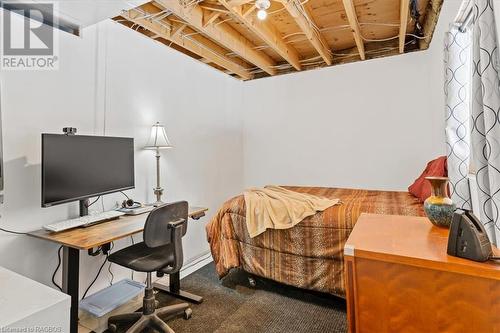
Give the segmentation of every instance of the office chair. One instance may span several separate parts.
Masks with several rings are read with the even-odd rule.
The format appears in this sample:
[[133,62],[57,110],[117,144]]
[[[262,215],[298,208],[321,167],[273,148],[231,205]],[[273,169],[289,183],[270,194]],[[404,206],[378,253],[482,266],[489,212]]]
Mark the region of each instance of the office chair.
[[143,241],[109,255],[109,261],[140,272],[147,272],[147,279],[142,312],[129,313],[110,317],[107,322],[110,332],[116,332],[118,324],[136,322],[126,333],[138,333],[148,327],[160,332],[175,333],[159,316],[170,316],[183,313],[185,319],[189,319],[192,312],[187,303],[178,304],[156,309],[156,302],[152,282],[152,273],[159,271],[170,273],[177,273],[182,266],[183,261],[182,238],[187,231],[188,205],[187,201],[180,201],[162,206],[155,209],[150,213],[146,221],[143,233]]

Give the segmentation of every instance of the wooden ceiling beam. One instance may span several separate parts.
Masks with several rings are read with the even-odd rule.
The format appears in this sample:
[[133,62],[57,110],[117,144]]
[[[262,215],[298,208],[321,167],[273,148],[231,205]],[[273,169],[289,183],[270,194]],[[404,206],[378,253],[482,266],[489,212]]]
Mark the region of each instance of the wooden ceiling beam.
[[224,13],[229,13],[229,11],[224,7],[220,5],[216,5],[207,3],[203,3],[203,4],[198,5],[202,8],[207,10],[219,12]]
[[243,17],[246,17],[252,13],[256,10],[256,7],[254,6],[247,6],[249,7],[244,10],[242,10],[242,13]]
[[218,54],[222,54],[226,56],[230,60],[234,63],[250,71],[249,66],[246,62],[237,57],[231,57],[228,53],[229,51],[213,41],[207,38],[203,35],[199,33],[195,30],[191,28],[185,28],[185,35],[189,36],[189,38],[207,47]]
[[175,38],[181,34],[182,32],[187,26],[186,24],[179,24],[179,25],[172,29],[171,34],[173,39],[174,38]]
[[215,22],[220,15],[222,15],[222,13],[220,12],[211,12],[207,10],[205,10],[203,14],[203,26],[205,27]]
[[133,9],[120,14],[123,18],[148,30],[164,39],[172,42],[199,56],[224,68],[246,80],[250,80],[253,76],[247,69],[235,63],[228,57],[212,50],[207,46],[187,38],[183,38],[178,32],[180,28],[175,29],[176,32],[172,33],[172,28],[157,22],[141,18],[145,14]]
[[332,65],[332,55],[328,47],[328,44],[322,34],[313,27],[314,22],[311,14],[307,5],[308,4],[304,4],[303,7],[305,14],[300,11],[297,7],[297,5],[300,5],[300,1],[298,4],[292,0],[283,0],[282,3],[283,5],[295,21],[310,42],[322,58],[328,65]]
[[232,7],[236,7],[241,6],[248,3],[254,1],[252,0],[230,0],[229,3]]
[[405,46],[406,34],[408,24],[409,4],[409,0],[400,0],[400,19],[399,40],[399,53],[404,53]]
[[[261,39],[271,48],[275,51],[284,59],[293,66],[296,70],[301,71],[300,57],[298,53],[292,45],[286,43],[277,29],[269,20],[260,20],[254,15],[248,15],[248,12],[241,6],[233,6],[232,2],[225,0],[218,0],[222,5],[229,10],[233,17],[242,23],[251,31]],[[253,7],[255,6],[251,5],[249,6]]]
[[231,51],[243,59],[255,65],[271,75],[275,75],[277,71],[274,67],[276,64],[269,56],[262,52],[255,50],[255,45],[233,28],[226,23],[203,26],[203,9],[197,5],[194,5],[186,8],[181,5],[178,0],[155,0],[156,3],[164,8],[169,10],[177,16],[182,19],[192,27]]
[[419,47],[422,51],[428,48],[432,39],[433,34],[438,21],[439,16],[441,9],[444,0],[432,0],[429,5],[426,13],[425,14],[425,20],[423,26],[423,32],[424,38],[419,40]]
[[353,0],[342,0],[347,15],[348,21],[352,31],[356,45],[358,49],[359,54],[362,60],[365,60],[366,58],[364,46],[364,42],[361,34],[361,30],[359,24]]

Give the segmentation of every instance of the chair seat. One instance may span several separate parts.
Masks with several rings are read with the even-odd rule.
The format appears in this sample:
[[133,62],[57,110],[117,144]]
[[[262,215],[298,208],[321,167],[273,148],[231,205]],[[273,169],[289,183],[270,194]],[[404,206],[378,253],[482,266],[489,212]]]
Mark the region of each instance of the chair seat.
[[144,242],[141,242],[123,249],[109,255],[109,261],[136,271],[143,272],[153,272],[158,271],[165,267],[174,263],[174,257],[173,244],[169,244],[153,248],[147,247]]

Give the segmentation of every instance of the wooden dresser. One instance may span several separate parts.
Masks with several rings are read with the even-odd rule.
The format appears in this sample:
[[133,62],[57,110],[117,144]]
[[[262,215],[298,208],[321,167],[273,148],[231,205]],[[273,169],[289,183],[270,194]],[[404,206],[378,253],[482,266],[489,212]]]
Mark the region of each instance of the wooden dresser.
[[[358,220],[345,246],[345,260],[348,322],[350,332],[478,332],[491,332],[500,333],[500,262],[479,263],[446,255],[448,230],[432,226],[427,218],[419,217],[363,214]],[[499,250],[495,249],[495,254],[499,255]]]

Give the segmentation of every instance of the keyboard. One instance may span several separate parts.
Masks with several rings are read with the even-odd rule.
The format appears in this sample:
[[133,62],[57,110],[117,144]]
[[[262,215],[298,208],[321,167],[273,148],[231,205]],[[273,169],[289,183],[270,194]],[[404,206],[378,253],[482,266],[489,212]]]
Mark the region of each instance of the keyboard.
[[114,210],[105,212],[76,218],[62,221],[42,226],[44,229],[53,232],[59,232],[70,229],[78,227],[86,227],[107,221],[116,219],[125,213]]

